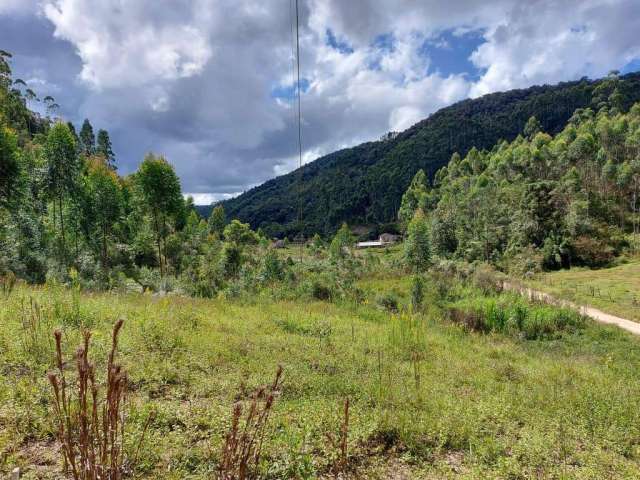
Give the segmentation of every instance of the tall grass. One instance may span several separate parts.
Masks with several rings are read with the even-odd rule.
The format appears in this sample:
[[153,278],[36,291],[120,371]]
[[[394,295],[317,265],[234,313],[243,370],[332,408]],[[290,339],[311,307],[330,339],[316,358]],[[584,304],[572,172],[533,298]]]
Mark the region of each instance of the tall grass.
[[461,324],[473,331],[503,333],[518,336],[528,340],[555,338],[566,332],[573,332],[584,327],[586,321],[584,317],[577,312],[568,308],[561,308],[541,303],[530,304],[519,297],[509,294],[504,294],[498,297],[485,297],[481,296],[466,298],[455,303],[447,309],[447,316],[451,321]]

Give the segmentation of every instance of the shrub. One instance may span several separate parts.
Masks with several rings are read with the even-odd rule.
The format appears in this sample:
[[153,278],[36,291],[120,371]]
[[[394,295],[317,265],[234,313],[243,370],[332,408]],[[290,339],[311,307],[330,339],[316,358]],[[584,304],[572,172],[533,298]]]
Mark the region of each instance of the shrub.
[[572,249],[573,251],[572,259],[574,264],[592,267],[598,267],[605,266],[613,260],[614,256],[614,249],[605,241],[587,236],[580,236],[573,241]]
[[327,285],[322,283],[321,280],[316,278],[311,281],[310,288],[310,295],[314,298],[320,300],[327,301],[331,300],[333,296],[332,289]]
[[422,306],[424,299],[424,280],[420,275],[416,275],[412,278],[411,295],[411,302],[413,310],[419,310]]
[[386,310],[393,312],[397,312],[399,309],[399,303],[398,299],[394,294],[389,292],[381,295],[376,298],[377,304]]
[[260,276],[263,281],[271,281],[282,280],[285,275],[285,265],[279,258],[276,252],[272,249],[268,249],[262,261],[262,266]]
[[345,258],[349,254],[349,249],[353,244],[354,241],[353,236],[346,223],[343,223],[341,227],[336,234],[331,243],[329,249],[331,258],[335,260]]
[[407,237],[404,248],[404,256],[407,266],[412,270],[418,272],[425,271],[431,264],[431,248],[429,231],[425,216],[421,209],[417,209],[407,229]]
[[472,276],[472,281],[474,285],[486,295],[498,293],[502,291],[502,282],[498,277],[495,271],[487,264],[479,264],[474,270]]

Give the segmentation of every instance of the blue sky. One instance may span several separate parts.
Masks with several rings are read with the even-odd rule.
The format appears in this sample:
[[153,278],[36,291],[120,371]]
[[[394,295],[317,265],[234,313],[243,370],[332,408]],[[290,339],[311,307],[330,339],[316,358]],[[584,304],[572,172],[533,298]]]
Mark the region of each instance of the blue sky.
[[[163,154],[175,165],[185,191],[194,194],[199,203],[225,198],[295,168],[297,141],[293,100],[291,0],[161,0],[20,0],[0,0],[0,48],[13,52],[13,71],[41,96],[52,95],[61,106],[58,115],[79,125],[85,117],[111,133],[121,173],[133,172],[148,150]],[[495,0],[487,2],[472,0],[300,0],[300,33],[304,162],[334,150],[376,138],[389,130],[403,130],[442,107],[462,99],[497,91],[588,77],[597,78],[616,68],[624,73],[640,69],[640,3],[636,0]]]

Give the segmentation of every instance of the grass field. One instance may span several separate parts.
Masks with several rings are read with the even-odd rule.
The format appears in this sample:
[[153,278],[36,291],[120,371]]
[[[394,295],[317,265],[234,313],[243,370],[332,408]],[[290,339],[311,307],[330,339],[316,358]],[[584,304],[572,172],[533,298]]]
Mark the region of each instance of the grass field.
[[[137,442],[150,411],[157,412],[135,464],[136,478],[214,478],[223,436],[229,425],[234,401],[272,378],[279,363],[285,368],[284,386],[269,425],[262,471],[263,478],[327,478],[338,454],[326,437],[339,431],[343,401],[350,398],[349,469],[353,478],[637,478],[640,474],[640,342],[621,331],[588,323],[585,328],[546,340],[530,341],[511,335],[472,333],[441,320],[441,308],[430,307],[425,314],[387,313],[372,302],[335,304],[316,301],[278,302],[263,299],[244,303],[146,295],[84,294],[55,287],[18,288],[0,303],[0,472],[5,474],[18,464],[28,478],[60,478],[60,461],[56,453],[47,372],[52,366],[53,348],[50,332],[58,325],[64,329],[63,343],[69,355],[79,343],[81,326],[94,330],[92,357],[103,366],[114,319],[125,318],[119,357],[129,373],[131,388],[126,438],[130,448]],[[377,289],[395,289],[401,303],[407,299],[407,281],[393,278]]]
[[562,299],[569,300],[582,305],[589,305],[615,315],[632,320],[640,321],[640,260],[636,260],[613,267],[594,270],[582,268],[543,273],[536,276],[533,280],[526,282],[528,286],[544,291]]

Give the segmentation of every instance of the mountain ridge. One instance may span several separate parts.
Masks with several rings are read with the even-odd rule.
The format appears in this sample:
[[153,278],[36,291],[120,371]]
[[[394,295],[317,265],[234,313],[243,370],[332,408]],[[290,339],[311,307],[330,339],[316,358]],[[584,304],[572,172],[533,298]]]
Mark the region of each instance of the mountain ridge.
[[[512,141],[521,132],[528,118],[535,115],[546,132],[554,134],[560,130],[576,109],[591,106],[596,87],[605,81],[607,77],[597,80],[586,79],[492,93],[473,99],[466,99],[441,109],[390,139],[367,142],[330,153],[286,174],[270,179],[234,198],[220,202],[225,208],[228,218],[237,218],[274,236],[293,235],[302,230],[306,237],[316,232],[330,234],[343,222],[371,225],[374,231],[395,220],[401,197],[414,174],[422,168],[431,179],[439,168],[447,164],[452,154],[457,152],[464,156],[471,148],[490,149],[500,140]],[[619,77],[628,105],[640,99],[640,71]],[[297,222],[300,199],[302,204],[302,228]],[[208,213],[200,206],[201,213]]]

